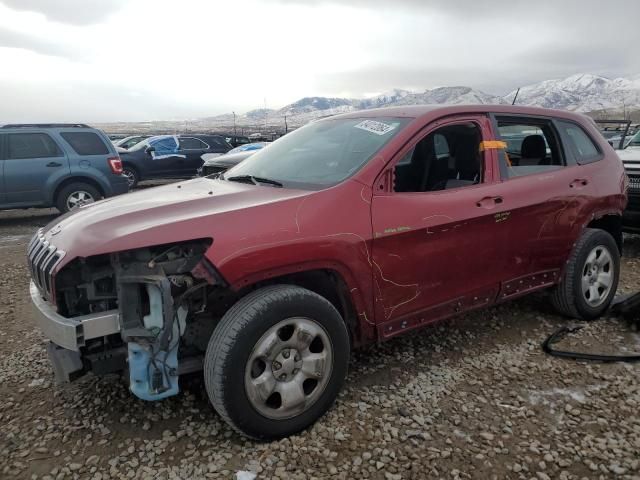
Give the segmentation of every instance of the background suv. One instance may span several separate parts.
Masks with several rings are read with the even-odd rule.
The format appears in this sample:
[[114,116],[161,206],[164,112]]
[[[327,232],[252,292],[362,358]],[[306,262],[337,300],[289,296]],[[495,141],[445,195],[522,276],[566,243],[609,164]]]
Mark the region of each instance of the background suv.
[[126,152],[121,152],[124,174],[128,179],[131,189],[141,180],[161,178],[187,178],[195,176],[203,163],[202,154],[224,154],[233,148],[222,136],[192,134],[194,135],[165,135],[152,137],[133,146]]
[[103,132],[83,124],[13,124],[0,127],[0,209],[56,206],[63,213],[74,207],[129,191],[127,179],[122,176],[121,161],[113,145]]
[[618,150],[617,153],[622,161],[629,179],[628,188],[628,204],[623,216],[623,224],[624,230],[630,233],[640,233],[640,144],[631,142],[624,150]]

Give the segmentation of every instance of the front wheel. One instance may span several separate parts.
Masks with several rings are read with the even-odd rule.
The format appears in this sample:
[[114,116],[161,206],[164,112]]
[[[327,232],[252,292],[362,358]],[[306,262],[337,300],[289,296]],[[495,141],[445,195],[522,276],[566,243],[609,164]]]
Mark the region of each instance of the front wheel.
[[609,307],[615,295],[619,279],[620,267],[620,254],[614,238],[607,231],[596,229],[586,229],[576,244],[568,262],[560,284],[555,287],[552,296],[552,301],[558,312],[571,317],[586,320],[592,320],[602,315]]
[[295,286],[279,285],[259,289],[244,297],[226,313],[212,335],[205,355],[204,374],[207,393],[214,407],[224,420],[239,432],[256,439],[272,439],[281,438],[305,429],[326,412],[334,402],[346,376],[350,351],[349,336],[344,321],[333,305],[324,298],[308,290]]

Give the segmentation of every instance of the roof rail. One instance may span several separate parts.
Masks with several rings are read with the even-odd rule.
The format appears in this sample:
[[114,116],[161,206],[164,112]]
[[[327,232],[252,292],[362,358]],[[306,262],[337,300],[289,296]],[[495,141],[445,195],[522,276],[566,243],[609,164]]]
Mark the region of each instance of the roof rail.
[[60,127],[83,128],[90,128],[88,125],[80,123],[44,123],[42,124],[7,124],[0,127],[4,129],[9,128],[53,128]]

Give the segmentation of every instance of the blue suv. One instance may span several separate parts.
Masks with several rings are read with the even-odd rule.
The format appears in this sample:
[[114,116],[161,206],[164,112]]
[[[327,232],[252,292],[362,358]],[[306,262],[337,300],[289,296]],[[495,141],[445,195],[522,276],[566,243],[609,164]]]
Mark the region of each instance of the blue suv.
[[39,207],[55,207],[64,213],[78,206],[104,198],[128,192],[128,179],[122,175],[122,163],[113,145],[103,132],[83,124],[11,124],[0,127],[0,209]]

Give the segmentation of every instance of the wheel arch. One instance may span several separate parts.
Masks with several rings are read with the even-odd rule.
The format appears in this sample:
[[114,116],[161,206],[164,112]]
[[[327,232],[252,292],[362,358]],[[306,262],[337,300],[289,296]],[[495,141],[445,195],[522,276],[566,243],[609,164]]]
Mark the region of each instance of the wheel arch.
[[359,308],[363,300],[356,292],[356,287],[350,288],[347,280],[340,271],[334,268],[310,268],[304,269],[299,267],[289,271],[253,282],[246,283],[238,292],[240,298],[251,292],[266,286],[281,284],[295,285],[311,291],[325,298],[337,309],[347,326],[352,346],[357,347],[370,343],[376,339],[376,330],[374,325],[368,321],[366,314],[358,314]]
[[135,171],[141,179],[141,169],[133,163],[126,161],[123,160],[122,163],[123,168],[126,167],[131,169]]
[[104,199],[105,195],[105,190],[101,184],[93,178],[84,176],[79,176],[75,175],[75,176],[68,177],[63,180],[57,184],[53,190],[50,198],[48,203],[55,204],[57,197],[62,189],[68,185],[75,183],[84,183],[88,184],[97,189],[100,194]]
[[585,227],[586,228],[598,229],[603,230],[611,234],[615,241],[619,251],[622,255],[623,247],[623,237],[622,216],[618,214],[608,213],[592,219]]

